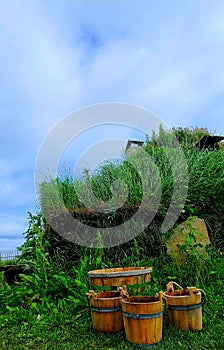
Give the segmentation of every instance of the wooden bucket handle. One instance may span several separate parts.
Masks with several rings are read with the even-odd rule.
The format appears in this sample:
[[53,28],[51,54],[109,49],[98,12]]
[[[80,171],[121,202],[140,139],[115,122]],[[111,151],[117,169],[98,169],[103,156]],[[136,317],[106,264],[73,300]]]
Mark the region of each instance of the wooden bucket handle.
[[[167,287],[167,291],[170,292],[174,292],[174,285],[175,285],[181,289],[182,291],[183,289],[178,283],[174,281],[170,281],[166,286]],[[167,300],[165,293],[164,292],[162,296],[165,301]]]
[[167,285],[167,290],[168,292],[171,288],[172,291],[174,291],[174,285],[175,285],[181,289],[182,291],[183,289],[178,283],[174,281],[170,281]]
[[96,294],[94,290],[90,290],[89,293],[86,293],[87,298],[89,299],[96,296]]
[[161,291],[159,292],[154,296],[159,299],[159,300],[162,305],[163,296],[163,292]]
[[122,285],[121,287],[117,287],[117,289],[121,294],[122,298],[126,298],[129,297],[129,293],[128,293],[126,285]]
[[[122,297],[123,298],[129,297],[129,293],[128,293],[126,285],[121,286],[123,287],[117,287],[117,291],[121,293],[120,294]],[[87,296],[88,300],[91,298],[95,298],[97,294],[94,290],[90,290],[87,294],[86,292],[86,298]]]
[[91,310],[90,301],[91,298],[95,298],[96,294],[94,290],[90,290],[89,293],[86,293],[87,300],[88,304],[89,310]]
[[201,289],[197,289],[194,291],[192,292],[195,293],[195,294],[199,292],[201,292],[202,296],[202,302],[201,302],[203,306],[207,301],[207,297],[205,292]]

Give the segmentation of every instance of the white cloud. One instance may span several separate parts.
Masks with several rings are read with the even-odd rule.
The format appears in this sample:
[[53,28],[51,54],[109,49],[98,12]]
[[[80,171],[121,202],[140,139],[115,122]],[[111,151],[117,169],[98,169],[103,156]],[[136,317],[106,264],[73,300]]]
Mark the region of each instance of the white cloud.
[[6,254],[6,258],[9,254],[11,259],[11,255],[14,257],[15,252],[17,248],[21,246],[24,242],[24,240],[22,237],[21,240],[17,234],[17,238],[13,239],[14,240],[6,239],[1,239],[0,237],[0,256],[4,257]]
[[25,218],[21,212],[20,216],[17,212],[14,215],[7,212],[8,213],[4,212],[0,213],[0,252],[12,250],[17,249],[15,248],[19,246],[24,242],[24,238],[23,234],[27,229],[28,225]]

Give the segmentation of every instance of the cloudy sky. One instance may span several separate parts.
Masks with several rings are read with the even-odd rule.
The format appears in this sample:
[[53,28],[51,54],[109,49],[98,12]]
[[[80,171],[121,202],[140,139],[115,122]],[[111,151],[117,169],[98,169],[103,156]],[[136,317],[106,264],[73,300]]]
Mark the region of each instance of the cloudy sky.
[[[224,134],[223,118],[224,112],[224,1],[190,0],[186,1],[174,0],[42,0],[37,1],[21,0],[0,0],[0,119],[1,123],[0,148],[0,251],[10,251],[23,242],[22,232],[27,229],[27,211],[34,212],[36,205],[34,182],[35,163],[40,145],[54,126],[65,116],[85,106],[105,102],[122,102],[139,106],[155,113],[169,126],[193,126],[206,127],[212,132]],[[110,131],[96,131],[82,136],[76,146],[76,157],[90,144],[109,137]],[[111,132],[114,137],[126,139],[140,136],[132,130],[121,130],[111,127]],[[120,151],[114,148],[114,155]]]

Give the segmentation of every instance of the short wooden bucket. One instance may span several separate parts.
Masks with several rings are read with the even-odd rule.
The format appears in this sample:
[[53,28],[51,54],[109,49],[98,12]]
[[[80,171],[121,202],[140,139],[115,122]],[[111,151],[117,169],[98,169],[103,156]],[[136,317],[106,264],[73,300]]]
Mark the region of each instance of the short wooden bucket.
[[121,300],[121,291],[111,291],[101,292],[96,294],[92,289],[87,295],[89,302],[94,331],[98,332],[113,333],[118,332],[124,328],[122,313]]
[[[163,292],[163,297],[166,301],[166,311],[170,324],[176,326],[178,329],[186,331],[188,330],[192,331],[201,330],[202,328],[202,305],[204,304],[206,296],[204,292],[200,289],[193,287],[189,287],[186,289],[174,290],[169,283],[169,288],[164,294]],[[203,294],[203,300],[201,299]]]
[[114,268],[97,270],[89,271],[89,275],[90,283],[91,288],[101,286],[111,287],[113,286],[118,287],[124,285],[139,285],[147,283],[151,280],[151,276],[152,268],[150,267],[126,267],[122,268]]
[[156,297],[148,296],[136,296],[124,298],[122,300],[122,307],[126,339],[131,343],[149,347],[155,345],[161,341],[162,337],[162,322],[163,318],[162,305],[162,291]]

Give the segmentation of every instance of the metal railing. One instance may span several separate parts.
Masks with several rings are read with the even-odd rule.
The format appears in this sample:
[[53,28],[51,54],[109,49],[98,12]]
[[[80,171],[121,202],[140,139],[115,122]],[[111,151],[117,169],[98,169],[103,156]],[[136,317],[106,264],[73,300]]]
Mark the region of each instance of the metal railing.
[[0,250],[0,260],[5,261],[11,261],[16,259],[21,253],[21,252],[16,249],[16,250],[9,251],[5,252],[1,252]]

